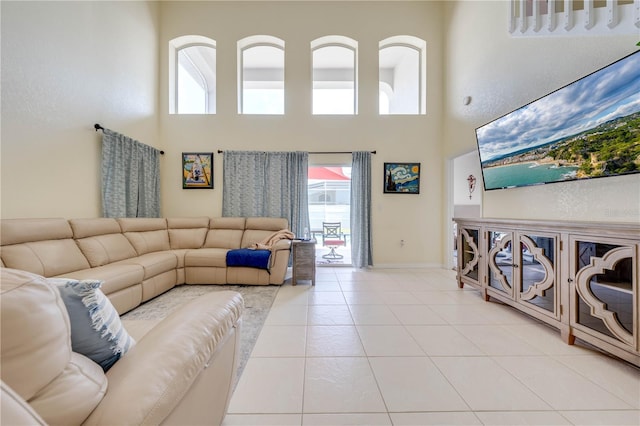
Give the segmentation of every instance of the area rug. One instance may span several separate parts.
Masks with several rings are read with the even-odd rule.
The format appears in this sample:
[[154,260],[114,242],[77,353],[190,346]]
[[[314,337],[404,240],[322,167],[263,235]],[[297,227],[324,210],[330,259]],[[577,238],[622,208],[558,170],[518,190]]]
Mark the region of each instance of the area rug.
[[240,340],[240,355],[239,364],[236,374],[236,384],[247,362],[271,307],[280,287],[273,285],[258,286],[254,285],[181,285],[170,290],[145,303],[122,316],[122,319],[131,320],[147,320],[162,319],[186,302],[213,291],[222,291],[229,290],[239,292],[244,298],[245,309],[243,313],[243,319]]

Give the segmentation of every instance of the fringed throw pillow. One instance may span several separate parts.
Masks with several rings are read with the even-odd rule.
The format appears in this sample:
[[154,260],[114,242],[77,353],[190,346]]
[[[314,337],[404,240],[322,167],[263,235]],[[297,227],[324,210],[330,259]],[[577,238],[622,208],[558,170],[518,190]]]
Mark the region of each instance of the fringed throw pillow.
[[64,279],[50,279],[57,286],[68,312],[71,325],[71,338],[72,350],[88,357],[101,366],[105,372],[123,355],[136,344],[134,339],[128,334],[121,321],[118,313],[109,300],[100,289],[102,281],[96,280],[77,280],[62,278]]

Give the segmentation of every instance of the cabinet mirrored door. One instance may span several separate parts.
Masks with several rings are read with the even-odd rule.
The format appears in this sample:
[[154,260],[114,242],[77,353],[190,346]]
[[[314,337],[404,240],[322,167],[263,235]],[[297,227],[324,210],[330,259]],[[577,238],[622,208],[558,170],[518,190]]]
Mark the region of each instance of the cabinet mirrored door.
[[518,302],[526,304],[532,308],[555,317],[559,317],[558,300],[557,295],[556,258],[558,237],[555,235],[535,234],[519,234],[520,248],[520,258],[519,263],[520,267],[516,269],[518,277]]
[[480,255],[479,250],[479,242],[480,230],[475,228],[461,228],[460,233],[460,251],[459,256],[461,257],[460,270],[460,275],[477,283],[479,279],[479,259]]
[[605,240],[574,238],[572,242],[572,264],[574,269],[575,293],[573,294],[575,311],[572,316],[573,325],[593,335],[599,335],[614,344],[620,343],[637,349],[638,342],[637,286],[637,271],[638,265],[634,265],[634,259],[637,259],[636,246],[631,243],[627,245]]
[[489,230],[488,233],[488,249],[489,263],[488,285],[493,289],[510,296],[513,296],[513,276],[514,264],[513,237],[513,233]]

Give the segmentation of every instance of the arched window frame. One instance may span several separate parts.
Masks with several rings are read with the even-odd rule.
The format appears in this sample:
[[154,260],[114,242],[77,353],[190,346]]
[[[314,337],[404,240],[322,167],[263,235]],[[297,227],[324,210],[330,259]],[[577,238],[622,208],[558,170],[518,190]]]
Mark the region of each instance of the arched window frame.
[[242,39],[237,42],[238,50],[237,58],[238,68],[238,114],[244,114],[243,99],[244,73],[244,52],[252,48],[259,47],[273,47],[283,51],[283,61],[282,68],[284,74],[285,68],[285,63],[284,59],[285,49],[285,41],[274,36],[264,35],[254,35]]
[[[419,56],[418,65],[419,66],[418,73],[419,77],[418,82],[418,114],[422,115],[426,114],[426,41],[414,36],[404,35],[400,35],[387,38],[379,42],[379,56],[384,49],[392,47],[404,47],[416,50]],[[380,85],[380,90],[383,89],[382,83]],[[385,93],[389,94],[387,89]],[[384,82],[379,80],[380,83]]]
[[[178,105],[179,93],[178,74],[179,60],[178,56],[180,51],[189,47],[200,46],[216,49],[216,41],[207,37],[198,35],[185,35],[173,39],[169,41],[169,114],[179,114]],[[217,70],[214,69],[214,76],[210,79],[205,78],[197,67],[194,67],[197,72],[199,77],[206,88],[205,92],[207,107],[207,114],[215,114],[216,110],[216,74]]]
[[328,47],[339,47],[348,49],[353,52],[353,83],[354,87],[353,104],[353,115],[358,115],[358,42],[355,40],[345,36],[333,35],[325,36],[311,41],[311,59],[312,67],[311,66],[312,95],[313,99],[313,90],[315,87],[316,81],[314,80],[313,73],[315,69],[314,60],[314,52],[320,49]]

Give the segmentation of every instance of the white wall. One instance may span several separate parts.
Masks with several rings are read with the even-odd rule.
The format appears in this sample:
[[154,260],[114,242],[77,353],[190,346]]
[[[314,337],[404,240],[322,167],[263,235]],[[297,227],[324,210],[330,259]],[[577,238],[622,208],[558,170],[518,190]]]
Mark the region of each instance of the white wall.
[[[507,30],[508,1],[463,1],[446,4],[446,80],[444,157],[450,158],[475,148],[475,128],[517,108],[624,56],[637,49],[638,32],[625,36],[603,35],[595,36],[511,37]],[[585,220],[615,222],[632,222],[640,220],[640,175],[628,176],[523,188],[489,191],[483,194],[483,216],[488,217],[534,219]],[[473,99],[470,105],[464,106],[462,100],[467,95]]]
[[[454,206],[467,205],[480,205],[482,194],[482,179],[480,163],[478,154],[475,150],[465,154],[461,155],[453,159],[453,180],[452,184],[453,200]],[[472,174],[476,179],[475,189],[469,194],[468,177]]]
[[158,15],[156,3],[132,2],[23,2],[1,1],[1,97],[2,106],[1,217],[101,217],[100,170],[101,133],[96,133],[92,126],[96,122],[153,146],[159,146],[157,128],[158,53],[157,40]]
[[[163,203],[165,216],[193,215],[195,211],[212,216],[222,214],[222,157],[216,150],[287,150],[332,151],[376,150],[373,160],[372,188],[374,261],[375,265],[439,265],[443,263],[443,254],[439,247],[443,234],[441,227],[443,178],[441,157],[442,43],[442,4],[435,2],[164,2],[161,8],[160,64],[167,64],[168,41],[181,35],[198,34],[217,40],[218,113],[214,116],[180,116],[167,114],[168,85],[166,68],[161,66],[160,121],[167,158],[163,175]],[[427,116],[378,116],[378,41],[394,35],[410,35],[427,40]],[[281,116],[238,116],[236,102],[236,42],[244,37],[261,34],[275,36],[285,41],[285,114]],[[326,35],[341,35],[358,40],[359,112],[356,116],[311,116],[311,41]],[[182,190],[179,155],[184,151],[214,152],[214,190]],[[422,182],[420,195],[383,194],[383,163],[397,161],[422,162]],[[350,164],[350,156],[327,156],[311,155],[310,162],[318,164]],[[400,239],[406,240],[403,248]]]

